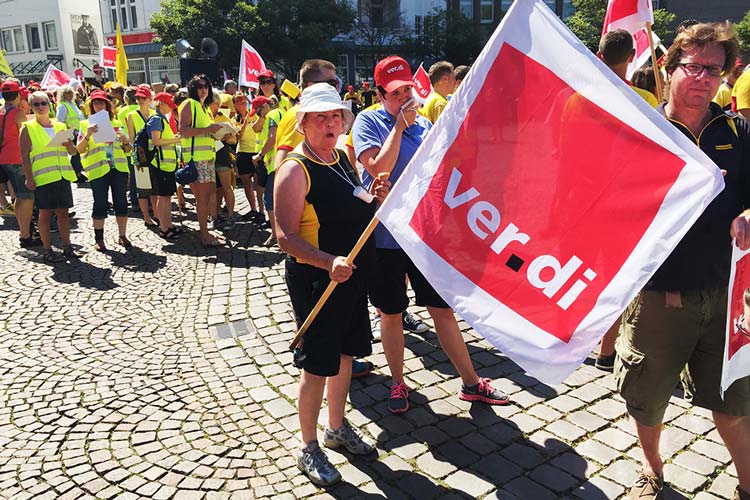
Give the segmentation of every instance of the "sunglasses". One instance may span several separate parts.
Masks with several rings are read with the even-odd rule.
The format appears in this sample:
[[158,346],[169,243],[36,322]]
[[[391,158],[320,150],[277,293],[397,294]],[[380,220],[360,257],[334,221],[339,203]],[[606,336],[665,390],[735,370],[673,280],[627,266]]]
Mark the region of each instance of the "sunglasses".
[[203,89],[207,89],[208,87],[208,85],[203,83],[196,83],[194,87],[198,90]]
[[43,102],[34,102],[32,103],[33,107],[42,107],[49,106],[49,102],[45,101]]
[[258,83],[262,85],[267,84],[274,84],[275,82],[274,80],[270,79],[260,79]]

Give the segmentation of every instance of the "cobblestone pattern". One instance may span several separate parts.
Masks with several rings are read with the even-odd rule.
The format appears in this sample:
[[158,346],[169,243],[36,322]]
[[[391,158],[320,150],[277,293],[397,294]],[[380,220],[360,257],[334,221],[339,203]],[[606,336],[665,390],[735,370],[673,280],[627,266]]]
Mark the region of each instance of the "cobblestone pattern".
[[[162,240],[138,219],[130,219],[129,236],[137,248],[126,252],[113,243],[116,232],[113,217],[106,220],[108,254],[93,252],[89,190],[74,187],[78,226],[72,240],[87,252],[79,263],[43,265],[40,253],[18,249],[15,221],[6,217],[0,229],[0,246],[5,256],[0,265],[2,309],[0,329],[0,498],[70,499],[89,498],[113,499],[391,498],[614,499],[623,497],[636,475],[640,452],[622,400],[615,394],[613,378],[585,364],[559,386],[549,387],[530,377],[460,322],[480,375],[495,379],[495,385],[512,395],[513,405],[491,408],[458,400],[460,382],[433,334],[406,336],[405,375],[412,392],[412,408],[404,417],[391,416],[385,407],[389,378],[382,347],[376,343],[370,360],[378,367],[372,375],[353,381],[348,419],[378,441],[378,457],[360,458],[326,450],[345,478],[341,484],[322,491],[297,472],[293,457],[298,429],[294,403],[298,374],[287,348],[295,328],[283,278],[282,254],[259,246],[268,234],[244,222],[228,233],[233,249],[202,250],[195,231],[174,243]],[[662,449],[668,461],[665,476],[674,489],[670,498],[731,498],[737,477],[707,411],[692,408],[676,396],[668,409]],[[243,192],[236,191],[240,211],[246,211]],[[414,309],[427,322],[426,312]],[[197,229],[193,219],[184,224]]]

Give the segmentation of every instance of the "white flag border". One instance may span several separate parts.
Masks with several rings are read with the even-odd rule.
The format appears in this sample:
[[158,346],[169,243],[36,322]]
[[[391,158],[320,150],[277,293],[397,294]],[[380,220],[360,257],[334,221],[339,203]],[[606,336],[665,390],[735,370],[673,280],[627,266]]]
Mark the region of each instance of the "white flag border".
[[[414,177],[407,183],[397,182],[388,198],[378,212],[378,217],[387,227],[400,229],[392,235],[404,249],[417,249],[408,253],[420,270],[431,269],[430,280],[437,290],[446,289],[465,300],[451,305],[467,322],[531,374],[545,383],[557,384],[570,374],[590,353],[594,345],[658,268],[654,266],[645,269],[636,264],[648,253],[640,244],[600,296],[596,306],[607,314],[595,322],[592,313],[582,320],[568,345],[532,324],[477,287],[431,250],[405,222],[411,219],[418,203],[424,196],[445,150],[456,139],[464,115],[469,109],[503,43],[508,43],[546,67],[588,99],[684,160],[686,164],[676,183],[682,191],[669,190],[662,206],[686,205],[697,208],[691,215],[659,213],[641,241],[649,241],[660,250],[663,262],[705,208],[724,186],[720,171],[700,149],[651,107],[576,39],[551,10],[540,0],[516,0],[437,122],[407,167]],[[545,33],[545,43],[552,47],[573,46],[573,59],[545,55],[538,42],[531,39],[531,33]],[[529,356],[529,346],[545,349],[549,356],[543,360]],[[513,325],[514,331],[494,332],[488,324]],[[493,311],[489,316],[480,317],[471,311]],[[707,185],[711,193],[705,196]],[[630,291],[623,296],[622,289]]]
[[721,389],[722,400],[726,391],[735,381],[748,376],[748,373],[735,373],[743,367],[748,370],[750,366],[750,344],[743,346],[733,355],[731,361],[728,357],[729,353],[729,332],[733,331],[733,322],[731,306],[736,269],[736,263],[750,253],[750,247],[746,250],[740,250],[736,244],[736,240],[732,241],[732,262],[730,276],[728,284],[727,303],[727,317],[725,333],[725,346],[722,366]]

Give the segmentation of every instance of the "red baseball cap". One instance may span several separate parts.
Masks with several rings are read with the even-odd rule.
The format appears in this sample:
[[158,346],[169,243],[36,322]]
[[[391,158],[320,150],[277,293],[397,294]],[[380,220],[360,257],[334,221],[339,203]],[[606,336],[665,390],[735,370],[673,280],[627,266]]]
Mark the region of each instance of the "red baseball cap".
[[152,93],[148,86],[142,85],[141,85],[137,87],[135,94],[136,97],[143,97],[150,98],[152,97]]
[[20,91],[20,87],[18,83],[12,80],[7,80],[1,84],[0,87],[0,92],[18,92]]
[[21,98],[25,100],[29,98],[30,92],[25,86],[21,86],[23,87],[20,87],[19,91]]
[[377,86],[384,88],[386,92],[391,92],[402,86],[409,85],[413,85],[413,79],[409,64],[402,58],[398,56],[388,56],[377,63],[374,70],[374,78]]
[[91,101],[98,100],[105,100],[105,101],[109,100],[109,99],[105,92],[101,90],[97,89],[92,91],[90,95],[90,99]]
[[251,115],[253,115],[264,105],[269,104],[270,100],[264,96],[259,96],[254,98],[253,98],[251,102],[252,109],[251,110]]
[[274,73],[270,70],[266,69],[258,73],[259,78],[266,78],[275,79]]
[[364,83],[362,84],[364,88],[368,88],[370,84],[368,81],[364,81],[366,82],[362,82]]
[[350,91],[353,91],[354,90],[354,86],[352,85],[348,85],[347,89]]
[[170,93],[166,92],[158,92],[154,98],[155,101],[160,102],[167,104],[172,108],[178,108],[174,102],[174,98]]
[[737,68],[745,67],[743,61],[741,57],[737,57],[735,63],[734,67]]

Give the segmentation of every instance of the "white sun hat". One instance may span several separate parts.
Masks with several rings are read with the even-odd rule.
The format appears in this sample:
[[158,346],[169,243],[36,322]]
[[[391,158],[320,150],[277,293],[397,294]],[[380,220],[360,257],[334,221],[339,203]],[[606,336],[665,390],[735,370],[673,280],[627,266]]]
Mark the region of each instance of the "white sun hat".
[[301,123],[305,113],[312,112],[325,112],[335,110],[342,110],[343,114],[344,130],[349,130],[354,120],[354,116],[350,109],[342,102],[341,98],[335,88],[327,83],[322,82],[306,87],[301,94],[300,106],[296,113],[297,126],[296,130],[302,134]]

